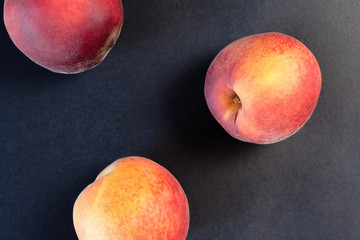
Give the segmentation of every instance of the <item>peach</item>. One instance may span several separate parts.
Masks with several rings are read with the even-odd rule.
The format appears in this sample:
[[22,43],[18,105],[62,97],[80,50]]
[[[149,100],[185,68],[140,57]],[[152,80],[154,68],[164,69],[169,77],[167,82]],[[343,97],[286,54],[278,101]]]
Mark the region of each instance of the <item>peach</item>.
[[260,144],[269,144],[283,140],[294,134],[304,125],[311,115],[317,103],[321,87],[321,73],[317,61],[308,48],[299,41],[285,34],[273,32],[245,37],[233,42],[220,51],[211,64],[206,75],[204,91],[207,104],[212,115],[231,136],[242,141]]
[[154,162],[148,159],[140,157],[128,157],[117,160],[106,168],[99,174],[94,182],[84,189],[75,202],[73,212],[73,219],[76,232],[80,240],[158,240],[162,239],[171,240],[182,240],[186,239],[189,225],[189,209],[186,196],[182,188],[176,179],[165,168]]
[[51,71],[61,73],[79,73],[94,67],[101,63],[116,42],[120,33],[123,21],[123,10],[121,0],[42,0],[5,0],[4,7],[4,19],[5,25],[10,37],[19,50],[23,52],[26,56],[36,63]]

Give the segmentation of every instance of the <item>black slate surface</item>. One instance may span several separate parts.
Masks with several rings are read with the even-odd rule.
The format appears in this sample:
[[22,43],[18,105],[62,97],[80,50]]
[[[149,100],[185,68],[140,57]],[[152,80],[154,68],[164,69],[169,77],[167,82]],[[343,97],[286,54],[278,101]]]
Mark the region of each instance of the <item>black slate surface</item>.
[[[94,69],[78,75],[63,75],[50,72],[31,62],[14,46],[1,23],[0,90],[0,239],[44,240],[53,239],[77,239],[72,224],[72,206],[77,196],[86,185],[90,183],[103,168],[118,158],[130,155],[138,155],[150,158],[167,168],[179,180],[188,196],[191,213],[191,221],[188,239],[197,240],[219,239],[314,240],[360,239],[360,93],[359,59],[360,55],[360,2],[356,0],[259,0],[255,1],[157,0],[124,0],[125,22],[118,42],[103,63]],[[212,117],[207,108],[203,94],[204,79],[208,66],[219,50],[234,40],[248,35],[271,31],[283,32],[300,40],[314,53],[321,67],[323,79],[322,91],[315,112],[301,131],[283,142],[265,146],[243,143],[231,138]]]

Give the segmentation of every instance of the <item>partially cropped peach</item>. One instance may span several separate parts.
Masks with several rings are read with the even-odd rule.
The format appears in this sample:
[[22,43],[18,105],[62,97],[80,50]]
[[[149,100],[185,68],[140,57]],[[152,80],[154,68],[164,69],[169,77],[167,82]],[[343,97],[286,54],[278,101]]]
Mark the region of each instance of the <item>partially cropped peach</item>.
[[116,161],[103,170],[97,177],[95,181],[83,190],[76,200],[73,211],[73,217],[75,229],[79,240],[182,240],[186,239],[189,226],[189,209],[186,196],[181,186],[171,173],[158,164],[148,159],[140,157],[126,157]]
[[4,7],[4,20],[6,28],[13,42],[25,55],[36,63],[52,71],[60,73],[76,73],[85,71],[98,65],[107,55],[115,43],[119,36],[123,21],[123,10],[121,0],[5,0]]
[[248,142],[260,144],[269,144],[283,140],[294,134],[304,125],[311,115],[317,103],[321,87],[321,74],[319,66],[314,56],[306,46],[294,38],[284,34],[272,32],[249,36],[235,41],[220,51],[211,64],[206,75],[205,86],[205,96],[209,109],[215,118],[230,135],[237,139]]

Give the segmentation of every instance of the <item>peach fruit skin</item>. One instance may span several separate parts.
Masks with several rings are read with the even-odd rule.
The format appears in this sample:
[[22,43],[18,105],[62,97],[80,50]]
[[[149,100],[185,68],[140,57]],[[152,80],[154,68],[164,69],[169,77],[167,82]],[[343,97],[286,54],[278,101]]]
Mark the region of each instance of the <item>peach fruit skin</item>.
[[4,20],[6,28],[14,44],[29,58],[36,63],[51,71],[59,73],[79,73],[94,67],[98,65],[107,55],[117,40],[120,33],[123,21],[123,10],[121,0],[14,0],[5,0],[4,7]]
[[103,170],[92,184],[85,188],[76,200],[73,211],[73,219],[76,232],[80,240],[182,240],[186,239],[189,226],[189,208],[186,196],[182,188],[176,179],[172,176],[170,172],[158,164],[148,159],[140,157],[126,157],[116,161]]
[[219,52],[209,67],[206,77],[204,90],[206,101],[211,112],[215,118],[230,135],[237,139],[248,142],[260,144],[269,144],[283,140],[294,134],[304,125],[311,115],[317,103],[321,88],[321,74],[319,66],[314,56],[307,47],[297,40],[287,35],[281,33],[271,32],[245,37],[233,42]]

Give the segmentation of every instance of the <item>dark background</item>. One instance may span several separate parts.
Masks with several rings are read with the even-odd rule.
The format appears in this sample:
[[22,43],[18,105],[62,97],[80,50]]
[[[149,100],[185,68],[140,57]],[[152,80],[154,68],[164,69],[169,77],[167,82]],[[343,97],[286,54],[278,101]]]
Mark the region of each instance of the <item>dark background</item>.
[[[360,239],[360,110],[360,77],[359,68],[360,46],[360,1],[356,0],[286,0],[227,1],[190,0],[124,0],[125,22],[118,42],[104,61],[96,68],[77,75],[55,74],[38,66],[25,57],[13,44],[1,23],[0,90],[0,239],[40,240],[57,239],[77,240],[72,223],[72,207],[77,196],[85,186],[92,182],[99,172],[116,159],[130,155],[138,155],[150,158],[167,168],[181,183],[188,197],[191,213],[191,221],[188,239],[274,239],[310,239]],[[221,49],[234,40],[249,35],[269,31],[283,32],[300,40],[314,53],[321,67],[323,79],[322,91],[315,112],[307,123],[297,134],[282,142],[270,145],[257,145],[240,142],[230,137],[213,118],[207,108],[203,92],[204,79],[210,62]]]

